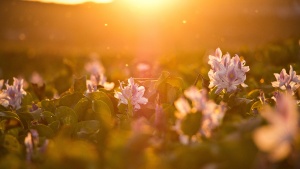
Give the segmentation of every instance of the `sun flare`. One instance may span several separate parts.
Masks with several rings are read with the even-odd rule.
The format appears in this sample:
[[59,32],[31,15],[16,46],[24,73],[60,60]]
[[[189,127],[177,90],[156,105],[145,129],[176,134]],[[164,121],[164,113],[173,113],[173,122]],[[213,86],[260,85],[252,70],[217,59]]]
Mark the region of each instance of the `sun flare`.
[[128,3],[133,6],[144,9],[154,8],[158,8],[165,7],[167,5],[171,4],[172,2],[172,0],[127,0]]

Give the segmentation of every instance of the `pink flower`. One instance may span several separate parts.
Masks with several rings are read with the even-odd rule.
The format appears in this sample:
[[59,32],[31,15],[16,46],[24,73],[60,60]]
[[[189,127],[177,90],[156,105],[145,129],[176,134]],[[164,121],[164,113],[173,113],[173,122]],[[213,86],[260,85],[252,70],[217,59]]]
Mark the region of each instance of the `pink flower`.
[[114,97],[118,99],[119,99],[119,105],[122,104],[132,105],[135,110],[141,109],[140,104],[145,104],[149,101],[148,100],[147,98],[143,97],[145,90],[144,86],[139,86],[139,85],[135,83],[133,78],[129,78],[128,81],[128,85],[124,87],[123,86],[124,83],[122,82],[120,83],[120,87],[121,91],[115,93]]
[[283,68],[279,75],[278,73],[274,73],[274,75],[276,79],[276,81],[272,82],[272,86],[274,87],[278,87],[283,90],[287,90],[292,92],[293,93],[300,85],[300,76],[295,74],[297,73],[294,71],[292,66],[290,64],[290,70],[288,75],[285,69],[284,70]]
[[202,120],[199,127],[199,132],[190,138],[192,142],[196,141],[197,135],[202,135],[206,137],[210,137],[213,130],[221,125],[224,116],[227,109],[225,104],[223,102],[219,105],[213,101],[207,99],[207,92],[205,89],[199,90],[195,87],[191,87],[184,91],[185,96],[192,101],[192,107],[186,98],[181,97],[174,102],[174,104],[177,110],[175,113],[177,119],[174,127],[173,128],[179,135],[180,142],[184,144],[188,144],[188,137],[181,129],[182,123],[185,119],[188,114],[200,112],[202,113]]
[[87,86],[88,90],[87,91],[88,93],[97,91],[98,85],[100,85],[104,87],[104,89],[108,90],[112,90],[114,87],[114,83],[112,82],[107,82],[107,79],[105,75],[104,74],[105,70],[104,68],[99,61],[95,60],[94,61],[87,63],[85,66],[86,71],[91,74],[90,76],[90,80],[87,80]]
[[0,102],[3,106],[7,107],[10,106],[14,109],[18,109],[21,107],[21,103],[23,96],[27,94],[23,89],[23,79],[19,80],[15,78],[14,79],[13,85],[9,85],[8,82],[4,85],[6,85],[6,90],[2,90],[2,92],[0,95]]
[[268,153],[271,160],[273,161],[277,161],[281,160],[285,158],[289,155],[292,150],[292,144],[295,138],[298,131],[298,124],[299,126],[298,117],[297,106],[296,102],[292,96],[288,94],[281,94],[276,97],[276,106],[275,110],[265,105],[264,110],[261,114],[262,117],[266,119],[269,125],[263,126],[255,130],[253,137],[255,143],[260,150]]
[[212,101],[208,101],[205,108],[202,113],[203,114],[202,121],[201,131],[200,131],[203,135],[207,137],[211,137],[211,134],[213,130],[221,125],[223,118],[227,109],[224,103],[222,103],[219,105],[218,105]]
[[193,107],[199,111],[200,111],[204,108],[207,101],[207,91],[203,89],[204,90],[199,90],[194,86],[193,86],[188,89],[184,91],[184,95],[189,99],[192,101]]
[[232,92],[236,90],[238,85],[240,85],[243,87],[247,87],[247,86],[244,82],[246,79],[246,74],[244,74],[250,70],[248,66],[245,66],[245,61],[240,59],[237,54],[236,56],[232,58],[231,59],[229,54],[223,55],[222,57],[222,53],[219,47],[216,51],[215,56],[210,55],[208,64],[212,65],[211,66],[211,70],[207,73],[210,79],[210,83],[209,88],[217,87],[216,93],[218,93],[225,89],[228,91],[226,92]]

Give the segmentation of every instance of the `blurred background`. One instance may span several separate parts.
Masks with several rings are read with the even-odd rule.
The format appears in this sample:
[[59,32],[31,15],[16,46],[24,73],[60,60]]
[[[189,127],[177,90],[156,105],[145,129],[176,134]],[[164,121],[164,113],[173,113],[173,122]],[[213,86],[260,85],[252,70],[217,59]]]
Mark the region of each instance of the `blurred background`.
[[33,55],[43,52],[51,52],[55,54],[74,54],[92,52],[98,52],[102,54],[110,54],[125,53],[146,58],[160,55],[176,51],[183,51],[196,52],[202,49],[210,48],[214,49],[218,47],[232,49],[244,47],[253,48],[271,41],[300,36],[300,1],[295,0],[178,0],[103,0],[98,2],[111,2],[109,3],[91,3],[75,4],[79,0],[55,0],[61,4],[14,0],[1,0],[0,5],[0,44],[0,50],[26,50]]
[[[280,58],[292,56],[298,58],[298,54],[294,56],[299,49],[300,25],[300,0],[294,0],[158,0],[101,0],[95,1],[69,0],[0,0],[0,55],[1,59],[0,68],[0,78],[10,78],[21,73],[37,70],[43,72],[45,65],[62,63],[61,58],[100,56],[106,66],[126,58],[151,63],[158,60],[165,60],[165,64],[169,62],[168,58],[181,56],[186,59],[208,57],[218,46],[225,52],[235,51],[231,54],[246,51],[248,58],[259,59],[259,55],[249,53],[265,47],[271,43],[280,43],[276,46],[293,46],[292,52],[286,52],[276,48],[271,50],[275,51],[276,56],[269,56]],[[124,66],[130,61],[124,61]],[[267,57],[265,52],[263,57]]]

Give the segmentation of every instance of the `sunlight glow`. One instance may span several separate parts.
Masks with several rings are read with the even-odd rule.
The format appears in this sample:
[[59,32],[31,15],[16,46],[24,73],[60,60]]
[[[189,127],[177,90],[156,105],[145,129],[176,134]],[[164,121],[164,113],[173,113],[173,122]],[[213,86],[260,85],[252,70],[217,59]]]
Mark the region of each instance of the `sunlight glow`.
[[50,3],[65,4],[79,4],[87,2],[102,3],[110,3],[114,1],[112,0],[26,0],[29,1],[34,1],[46,3]]
[[144,10],[156,10],[166,8],[175,2],[175,0],[124,0],[130,5],[136,7],[139,9]]

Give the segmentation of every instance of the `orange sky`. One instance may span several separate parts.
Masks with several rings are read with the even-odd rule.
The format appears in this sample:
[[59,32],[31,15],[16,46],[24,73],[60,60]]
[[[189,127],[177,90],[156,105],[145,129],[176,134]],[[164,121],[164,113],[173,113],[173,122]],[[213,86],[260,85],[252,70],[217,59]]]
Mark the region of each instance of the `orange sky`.
[[26,0],[29,1],[36,1],[48,3],[66,4],[79,4],[87,2],[102,3],[109,3],[114,1],[112,0]]

